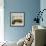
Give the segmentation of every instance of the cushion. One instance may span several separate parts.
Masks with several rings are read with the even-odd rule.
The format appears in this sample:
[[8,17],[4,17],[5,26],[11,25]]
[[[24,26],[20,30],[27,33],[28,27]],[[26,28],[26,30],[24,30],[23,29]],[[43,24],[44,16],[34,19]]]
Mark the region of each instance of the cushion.
[[25,37],[23,38],[22,38],[17,42],[17,46],[23,46],[24,41]]

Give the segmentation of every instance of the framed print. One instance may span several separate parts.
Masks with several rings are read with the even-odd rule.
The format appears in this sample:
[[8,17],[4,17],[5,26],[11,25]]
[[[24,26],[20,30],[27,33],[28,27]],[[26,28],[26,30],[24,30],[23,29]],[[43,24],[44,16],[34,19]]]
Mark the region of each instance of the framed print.
[[10,25],[14,27],[15,26],[24,26],[24,12],[11,12],[10,17]]

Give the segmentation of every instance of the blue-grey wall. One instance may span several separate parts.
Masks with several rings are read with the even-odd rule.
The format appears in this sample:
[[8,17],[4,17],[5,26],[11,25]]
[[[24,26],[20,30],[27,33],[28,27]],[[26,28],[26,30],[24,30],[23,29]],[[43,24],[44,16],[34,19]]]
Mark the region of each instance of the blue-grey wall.
[[[5,38],[4,36],[5,40],[10,41],[17,41],[21,38],[25,36],[30,30],[31,32],[32,25],[35,25],[35,22],[33,22],[34,17],[38,16],[35,14],[35,13],[39,11],[40,7],[40,0],[4,0],[4,27],[5,25],[4,29],[5,27],[4,31],[5,30],[4,34]],[[23,27],[10,27],[10,12],[25,12],[25,26]]]
[[[45,26],[46,28],[46,10],[43,12],[42,18],[43,16],[43,21],[44,22],[40,21],[40,25]],[[40,10],[43,11],[41,10],[46,9],[46,4],[46,0],[41,0],[40,3]]]

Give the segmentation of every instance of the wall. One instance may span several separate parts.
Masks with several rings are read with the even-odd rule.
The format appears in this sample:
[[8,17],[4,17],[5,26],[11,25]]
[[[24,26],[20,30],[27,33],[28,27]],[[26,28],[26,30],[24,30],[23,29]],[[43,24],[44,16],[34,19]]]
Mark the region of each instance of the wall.
[[[46,11],[44,11],[42,16],[43,18],[43,23],[41,20],[40,25],[41,25],[46,27],[46,19],[45,21],[46,17]],[[41,11],[44,9],[46,9],[46,0],[41,0],[40,3],[41,1],[40,6]]]
[[[38,16],[36,14],[34,14],[40,10],[40,0],[4,0],[4,26],[5,30],[4,28],[4,34],[5,40],[10,41],[17,41],[21,38],[25,36],[30,30],[31,32],[32,25],[36,24],[34,23],[36,22],[33,22],[34,17]],[[11,27],[10,24],[10,12],[25,12],[25,26],[23,27]]]

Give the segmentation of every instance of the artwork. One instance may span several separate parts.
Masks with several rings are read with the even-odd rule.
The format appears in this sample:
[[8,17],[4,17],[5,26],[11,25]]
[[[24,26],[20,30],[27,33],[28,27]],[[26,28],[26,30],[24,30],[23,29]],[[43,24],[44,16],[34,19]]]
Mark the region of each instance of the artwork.
[[10,21],[10,25],[13,26],[24,26],[24,12],[11,12]]

